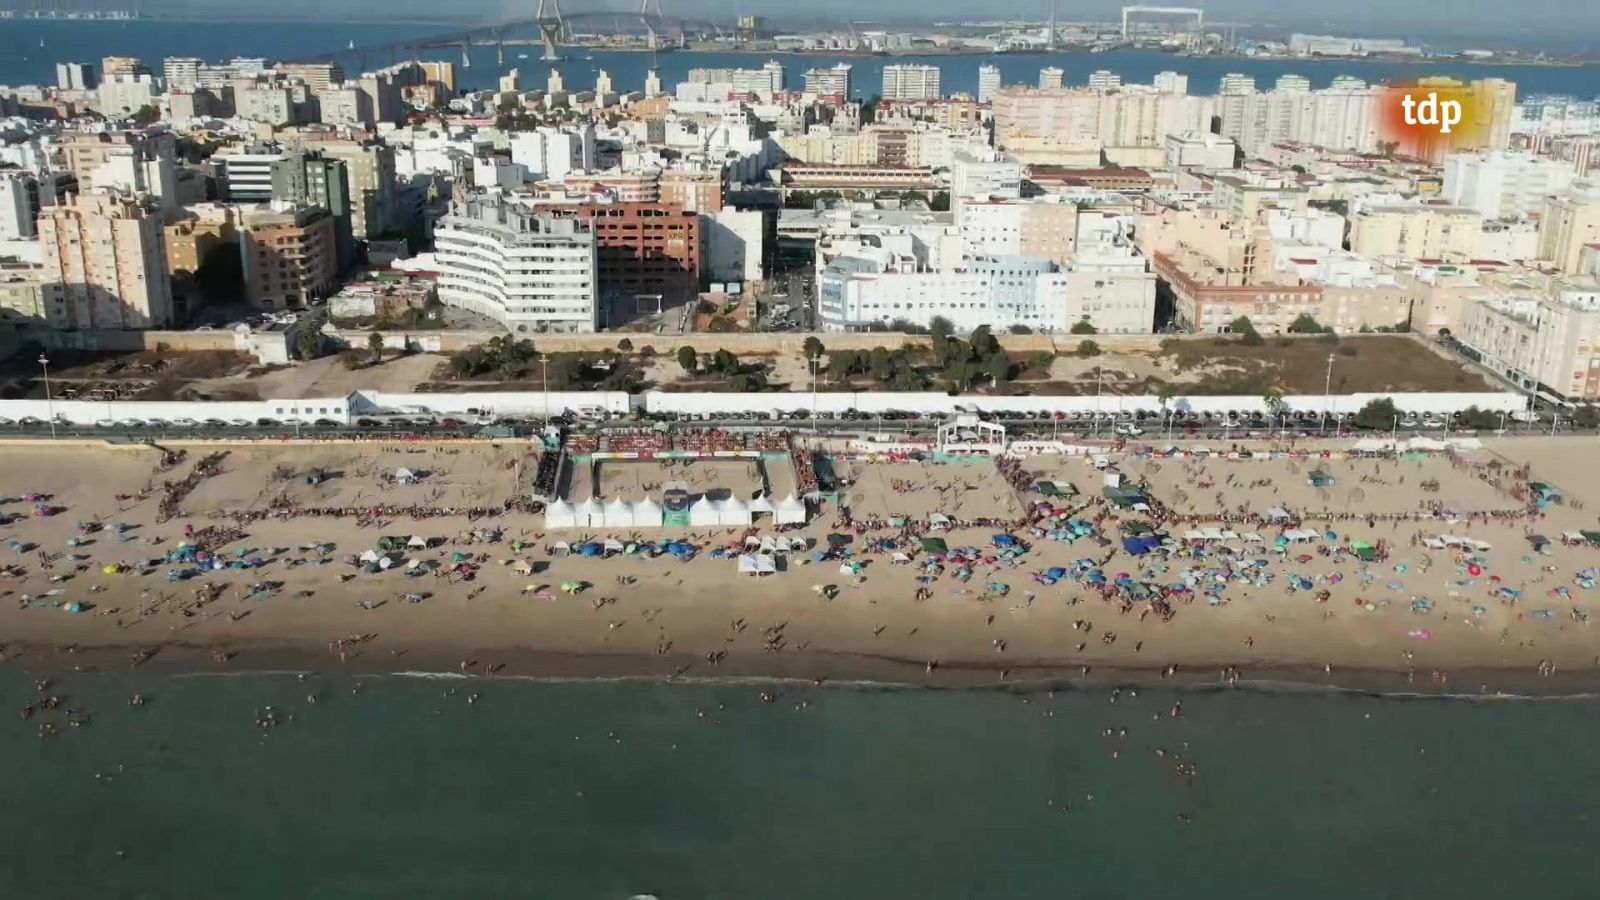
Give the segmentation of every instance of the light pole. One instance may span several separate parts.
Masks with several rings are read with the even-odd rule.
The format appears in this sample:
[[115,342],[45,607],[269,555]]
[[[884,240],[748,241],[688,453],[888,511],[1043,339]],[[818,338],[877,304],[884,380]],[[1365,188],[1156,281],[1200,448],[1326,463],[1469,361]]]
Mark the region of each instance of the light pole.
[[1393,424],[1391,434],[1391,442],[1397,445],[1397,435],[1399,416],[1397,413],[1393,418]]
[[[818,367],[819,359],[815,356],[807,358],[811,377],[811,418],[812,431],[814,439],[818,432],[817,418],[818,414]],[[881,415],[880,417],[880,428],[881,426]]]
[[53,439],[57,436],[57,429],[55,417],[53,410],[53,402],[48,373],[48,358],[42,352],[38,359],[43,371],[43,378],[46,395],[47,409],[51,435]]
[[546,425],[548,425],[550,418],[548,380],[547,366],[549,359],[548,354],[541,354],[539,362],[541,367],[543,398],[543,414]]
[[1328,364],[1325,381],[1324,406],[1319,422],[1319,438],[1325,434],[1326,421],[1331,408],[1331,378],[1335,355],[1330,353],[1327,359]]
[[1092,433],[1097,439],[1102,411],[1103,385],[1103,366],[1096,366],[1097,378],[1097,387],[1094,428]]

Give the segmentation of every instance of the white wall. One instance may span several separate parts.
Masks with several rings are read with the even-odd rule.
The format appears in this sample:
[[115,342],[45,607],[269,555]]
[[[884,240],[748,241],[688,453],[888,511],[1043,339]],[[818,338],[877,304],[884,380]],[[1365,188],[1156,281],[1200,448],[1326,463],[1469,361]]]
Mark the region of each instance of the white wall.
[[59,420],[78,425],[87,425],[135,418],[146,421],[159,418],[168,421],[183,418],[201,420],[212,418],[227,420],[271,418],[287,422],[297,420],[308,424],[320,419],[328,419],[344,424],[349,422],[350,410],[347,398],[318,398],[314,399],[223,402],[195,401],[150,401],[8,400],[0,401],[0,415],[14,420],[29,416],[47,421],[52,412]]
[[[544,415],[546,394],[542,391],[522,392],[485,392],[438,394],[394,393],[370,391],[361,391],[351,396],[351,406],[355,415],[369,414],[381,410],[466,415],[468,409],[489,410],[494,415]],[[609,392],[551,391],[548,395],[550,411],[556,413],[593,409],[624,414],[630,410],[631,396],[624,392]]]

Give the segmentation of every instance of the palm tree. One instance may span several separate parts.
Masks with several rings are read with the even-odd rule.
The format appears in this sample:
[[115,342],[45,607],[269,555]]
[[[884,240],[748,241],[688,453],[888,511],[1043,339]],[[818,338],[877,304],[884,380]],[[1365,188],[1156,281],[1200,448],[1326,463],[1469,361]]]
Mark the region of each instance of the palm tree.
[[373,332],[369,335],[368,342],[368,347],[373,352],[374,363],[381,361],[385,344],[383,335],[378,332]]
[[1168,436],[1170,440],[1170,405],[1177,395],[1177,389],[1170,383],[1162,382],[1156,390],[1156,396],[1161,407],[1163,418],[1166,422],[1168,427]]
[[1270,421],[1276,423],[1283,405],[1283,392],[1273,386],[1264,391],[1261,399],[1267,410]]

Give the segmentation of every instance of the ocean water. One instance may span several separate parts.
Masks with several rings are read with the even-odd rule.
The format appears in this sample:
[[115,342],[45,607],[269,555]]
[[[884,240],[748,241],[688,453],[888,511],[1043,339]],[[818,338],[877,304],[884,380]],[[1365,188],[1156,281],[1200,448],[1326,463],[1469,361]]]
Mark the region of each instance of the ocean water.
[[[1478,65],[1453,62],[1430,64],[1367,61],[1188,58],[1154,51],[1122,50],[1096,54],[1083,51],[995,55],[876,57],[842,57],[824,54],[774,56],[786,65],[788,86],[798,90],[806,67],[851,63],[856,94],[864,98],[880,90],[882,66],[893,63],[923,63],[941,66],[943,91],[976,93],[978,66],[991,63],[1000,67],[1004,83],[1036,83],[1039,69],[1052,65],[1064,68],[1068,84],[1085,84],[1089,73],[1100,68],[1118,72],[1127,83],[1149,83],[1157,71],[1173,70],[1189,74],[1191,93],[1215,93],[1224,73],[1237,72],[1254,76],[1263,90],[1283,73],[1303,74],[1318,88],[1342,74],[1374,81],[1398,82],[1424,75],[1445,75],[1463,78],[1502,77],[1518,82],[1519,94],[1566,93],[1592,97],[1600,92],[1600,64],[1578,67]],[[349,45],[371,46],[470,28],[411,24],[328,24],[310,28],[292,23],[75,22],[0,20],[0,84],[53,83],[55,61],[97,61],[108,55],[135,55],[158,69],[162,56],[188,55],[221,61],[235,56],[293,58],[341,51]],[[695,67],[756,67],[768,56],[719,52],[593,52],[572,48],[557,66],[571,88],[589,89],[603,67],[622,90],[642,89],[647,69],[655,65],[669,89]],[[472,47],[469,67],[463,67],[460,47],[425,50],[422,58],[456,61],[459,85],[468,88],[492,87],[502,70],[517,66],[530,86],[542,85],[552,64],[540,62],[536,46],[507,46],[505,66],[498,66],[494,47]],[[348,73],[377,68],[397,60],[387,52],[345,53],[340,59]]]
[[[41,740],[40,721],[65,722],[60,710],[22,721],[13,711],[35,695],[32,679],[12,665],[1,671],[0,897],[406,898],[410,897],[709,898],[1409,898],[1594,898],[1599,781],[1590,770],[1600,724],[1595,701],[1500,702],[1386,699],[1318,693],[1171,690],[1038,692],[887,690],[847,686],[441,679],[135,674],[70,676],[49,689],[91,722]],[[281,723],[264,731],[256,720],[270,705]],[[125,705],[130,689],[152,697],[141,710]]]

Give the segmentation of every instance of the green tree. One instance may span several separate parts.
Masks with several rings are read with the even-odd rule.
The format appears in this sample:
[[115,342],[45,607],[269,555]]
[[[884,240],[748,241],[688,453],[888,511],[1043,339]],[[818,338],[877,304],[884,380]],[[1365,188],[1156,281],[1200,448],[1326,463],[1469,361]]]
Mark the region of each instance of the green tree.
[[1000,350],[999,342],[988,325],[982,325],[973,331],[968,340],[973,352],[977,357],[986,359]]
[[146,104],[141,106],[129,116],[129,120],[136,126],[147,126],[159,120],[160,116],[159,111],[152,105]]
[[1095,342],[1091,340],[1083,340],[1078,345],[1076,349],[1076,355],[1082,358],[1091,358],[1100,355],[1102,352],[1101,347]]
[[927,384],[926,379],[914,368],[909,366],[903,366],[896,371],[892,380],[892,386],[895,390],[910,392],[925,390]]
[[1026,325],[1019,323],[1010,325],[1008,329],[1010,334],[1017,335],[1030,335],[1034,333],[1032,328]]
[[997,384],[1010,380],[1012,368],[1010,360],[1004,351],[998,350],[984,358],[983,371]]
[[741,368],[737,356],[725,349],[719,349],[713,354],[712,368],[724,375],[732,375],[740,372]]
[[299,333],[297,339],[297,348],[300,358],[307,360],[313,360],[322,355],[322,335],[318,330],[310,328],[302,328]]
[[872,348],[867,357],[867,366],[873,377],[881,381],[888,381],[895,373],[895,361],[892,355],[886,348],[881,346]]
[[1052,365],[1055,358],[1054,354],[1048,351],[1037,351],[1029,356],[1027,362],[1027,368],[1031,370],[1047,373]]
[[1263,393],[1261,398],[1269,419],[1275,420],[1282,410],[1283,404],[1283,392],[1275,387],[1269,387]]
[[635,347],[629,338],[624,337],[618,342],[617,347],[618,351],[622,353],[631,353]]
[[384,338],[380,332],[372,332],[369,336],[367,343],[369,350],[373,353],[373,363],[381,362],[385,345]]
[[676,353],[676,359],[681,368],[687,373],[692,374],[696,372],[698,360],[698,355],[694,348],[688,345],[682,345]]
[[825,349],[824,345],[820,339],[814,335],[807,337],[802,345],[806,359],[819,359],[824,355]]
[[833,351],[829,356],[827,369],[831,375],[842,378],[859,370],[861,366],[861,354],[857,351],[849,351]]
[[930,211],[939,212],[944,212],[949,211],[951,200],[949,191],[936,191],[931,197],[929,201],[929,207]]
[[1086,317],[1073,324],[1070,329],[1070,333],[1077,335],[1088,335],[1097,334],[1097,329]]
[[1241,316],[1229,324],[1228,328],[1229,332],[1240,336],[1240,343],[1246,346],[1260,346],[1264,341],[1248,317]]
[[1600,409],[1592,405],[1585,405],[1576,408],[1573,413],[1573,422],[1576,427],[1586,429],[1600,427]]
[[936,339],[951,337],[954,333],[954,325],[948,318],[941,316],[936,316],[931,319],[929,326],[929,333]]
[[1286,329],[1289,334],[1318,334],[1324,331],[1323,326],[1313,317],[1308,313],[1300,313]]
[[1391,399],[1386,397],[1371,400],[1357,412],[1352,423],[1358,428],[1369,430],[1388,430],[1395,426],[1398,415],[1397,408]]

